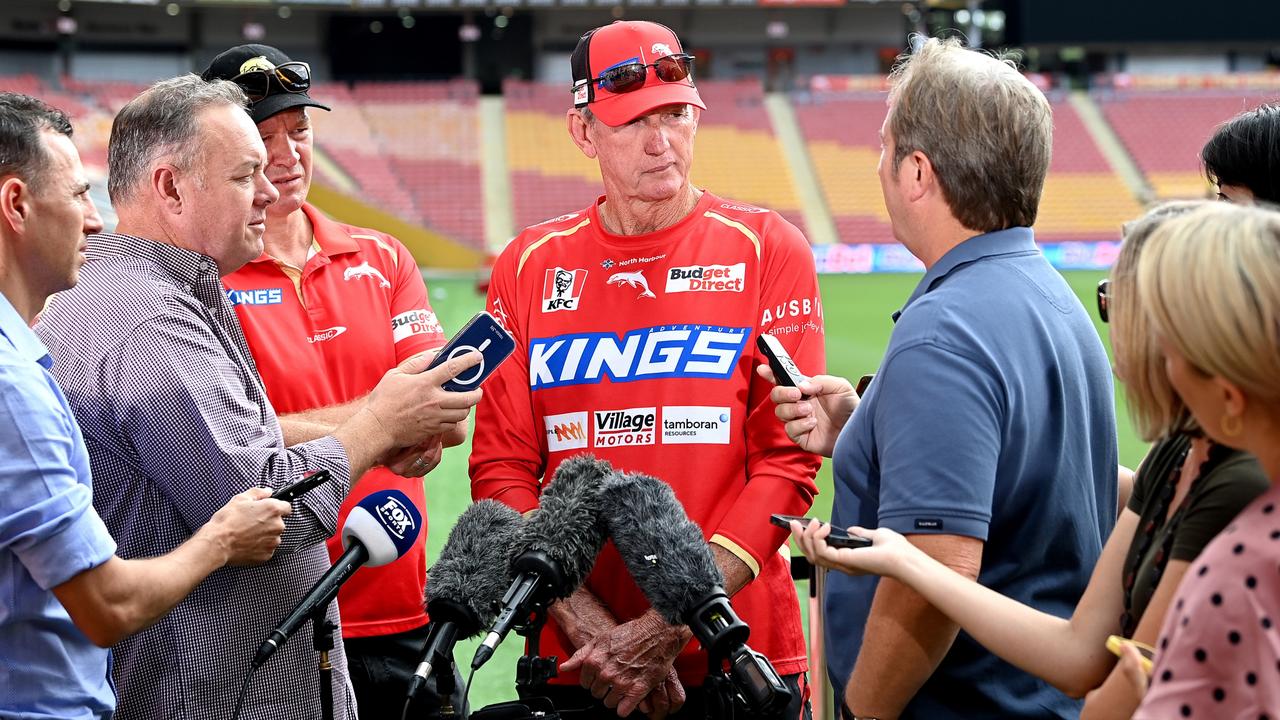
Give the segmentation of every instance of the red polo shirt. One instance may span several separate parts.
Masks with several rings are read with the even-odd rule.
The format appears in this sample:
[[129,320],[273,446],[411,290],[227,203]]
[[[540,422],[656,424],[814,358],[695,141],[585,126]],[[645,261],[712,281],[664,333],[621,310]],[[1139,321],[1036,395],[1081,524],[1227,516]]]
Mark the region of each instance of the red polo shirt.
[[[270,400],[278,414],[286,415],[349,402],[369,393],[387,371],[414,354],[444,345],[445,335],[428,301],[425,284],[410,252],[394,236],[334,222],[308,204],[302,208],[313,225],[314,241],[311,255],[300,271],[264,254],[223,280],[241,323]],[[421,539],[407,555],[383,567],[359,569],[338,595],[344,637],[361,637],[391,634],[420,627],[428,621],[423,608],[426,527]],[[340,508],[339,529],[356,502],[372,492],[393,487],[409,495],[427,520],[423,480],[401,477],[379,466],[365,474]],[[343,552],[339,535],[327,541],[331,557],[335,559]]]

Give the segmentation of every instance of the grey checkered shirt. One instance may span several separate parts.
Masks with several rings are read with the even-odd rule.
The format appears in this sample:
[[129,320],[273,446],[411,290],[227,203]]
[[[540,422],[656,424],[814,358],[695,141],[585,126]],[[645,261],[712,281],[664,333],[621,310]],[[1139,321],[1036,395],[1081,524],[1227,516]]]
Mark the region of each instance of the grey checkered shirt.
[[[340,443],[329,437],[287,448],[214,262],[203,255],[128,235],[102,234],[89,237],[89,258],[74,289],[55,295],[35,329],[56,360],[52,373],[69,400],[87,443],[94,482],[94,504],[118,543],[121,558],[164,555],[187,539],[234,495],[254,486],[281,487],[311,469],[328,468],[334,479],[294,502],[280,548],[267,564],[255,568],[226,567],[212,574],[157,624],[115,645],[113,673],[119,698],[116,720],[167,718],[228,720],[253,653],[272,627],[285,617],[331,564],[323,540],[334,533],[340,504],[350,487],[349,464]],[[241,717],[247,720],[320,717],[317,666],[309,624],[254,675]],[[336,718],[355,718],[354,702],[349,700],[345,658],[339,632],[333,654]],[[328,614],[335,625],[339,620],[335,602]]]

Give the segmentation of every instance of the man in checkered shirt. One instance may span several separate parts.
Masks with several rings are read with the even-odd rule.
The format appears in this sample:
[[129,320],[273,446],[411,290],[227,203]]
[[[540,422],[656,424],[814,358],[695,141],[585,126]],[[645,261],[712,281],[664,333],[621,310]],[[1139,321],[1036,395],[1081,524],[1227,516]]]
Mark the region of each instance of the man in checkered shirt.
[[[338,510],[352,483],[370,467],[464,421],[481,392],[449,393],[439,385],[476,362],[478,353],[427,372],[428,355],[414,356],[386,374],[359,411],[330,435],[288,448],[220,279],[261,254],[266,207],[279,196],[264,174],[266,153],[237,86],[188,76],[157,83],[125,106],[114,120],[109,146],[109,192],[120,221],[115,233],[92,235],[79,286],[52,301],[36,330],[58,361],[53,371],[83,430],[95,479],[94,502],[125,557],[159,554],[178,546],[232,496],[254,486],[282,487],[309,470],[328,469],[334,478],[294,501],[277,554],[260,568],[230,568],[214,573],[157,625],[114,646],[114,674],[119,696],[116,718],[229,718],[254,649],[330,566],[323,540],[336,530]],[[320,705],[315,654],[304,637],[286,644],[251,680],[241,718],[318,718]],[[355,718],[340,639],[334,653],[335,717]],[[337,608],[330,606],[327,617],[337,624]]]

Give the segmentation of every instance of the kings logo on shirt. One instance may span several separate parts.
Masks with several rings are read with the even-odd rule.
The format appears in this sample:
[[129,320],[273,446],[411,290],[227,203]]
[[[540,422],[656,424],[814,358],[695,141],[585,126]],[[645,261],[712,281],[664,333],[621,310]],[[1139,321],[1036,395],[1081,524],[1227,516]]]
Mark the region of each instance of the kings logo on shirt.
[[580,298],[586,279],[587,271],[583,269],[568,270],[559,267],[548,268],[545,272],[542,309],[544,313],[564,310],[573,311],[578,309]]
[[611,332],[571,334],[531,340],[529,348],[529,376],[531,390],[585,384],[598,384],[605,376],[615,383],[664,378],[695,378],[728,379],[733,375],[752,329],[696,324],[679,324],[648,327],[630,331],[621,337]]

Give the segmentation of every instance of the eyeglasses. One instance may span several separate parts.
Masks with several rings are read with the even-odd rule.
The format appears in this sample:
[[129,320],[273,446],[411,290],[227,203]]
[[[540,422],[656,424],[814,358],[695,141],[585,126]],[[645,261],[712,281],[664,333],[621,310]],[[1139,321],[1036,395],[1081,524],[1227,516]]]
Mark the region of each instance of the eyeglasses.
[[686,79],[692,80],[694,57],[686,54],[662,56],[649,65],[637,61],[618,65],[602,71],[598,77],[588,80],[579,81],[573,88],[573,92],[579,92],[583,86],[596,85],[610,93],[619,94],[635,91],[644,86],[648,68],[652,67],[659,80],[670,83],[679,82]]
[[1109,279],[1102,279],[1097,286],[1097,307],[1100,320],[1104,323],[1109,323],[1109,304],[1110,300],[1109,289],[1110,282]]
[[246,93],[250,102],[258,102],[270,94],[270,88],[272,77],[276,80],[281,89],[290,93],[304,93],[310,88],[311,76],[309,65],[305,62],[293,61],[276,66],[264,60],[259,59],[258,63],[266,66],[253,68],[230,79]]

